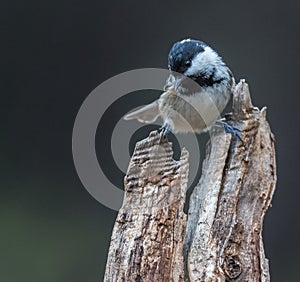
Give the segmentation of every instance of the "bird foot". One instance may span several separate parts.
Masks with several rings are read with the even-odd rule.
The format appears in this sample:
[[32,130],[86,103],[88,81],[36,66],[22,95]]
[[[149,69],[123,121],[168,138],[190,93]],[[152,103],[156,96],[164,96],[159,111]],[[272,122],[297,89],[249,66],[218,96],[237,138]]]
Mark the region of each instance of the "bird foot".
[[166,124],[163,125],[158,129],[161,130],[161,133],[164,138],[166,138],[171,131],[171,129],[170,125],[166,123]]
[[226,133],[230,133],[232,135],[236,137],[241,141],[242,141],[242,135],[241,132],[243,131],[238,128],[229,124],[228,122],[222,120],[217,122],[219,123],[223,126]]

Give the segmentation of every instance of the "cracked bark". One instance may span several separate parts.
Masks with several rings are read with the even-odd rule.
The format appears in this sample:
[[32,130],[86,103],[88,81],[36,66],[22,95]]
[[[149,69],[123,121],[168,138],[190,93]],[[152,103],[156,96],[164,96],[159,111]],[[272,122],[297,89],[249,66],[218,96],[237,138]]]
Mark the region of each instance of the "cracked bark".
[[270,281],[268,261],[265,257],[262,236],[263,218],[270,205],[276,182],[276,171],[274,139],[266,118],[266,107],[261,110],[252,106],[248,85],[242,80],[237,86],[233,96],[233,112],[225,117],[228,122],[242,130],[243,143],[215,127],[212,131],[203,166],[202,176],[191,196],[187,220],[183,211],[188,173],[188,152],[183,150],[179,162],[172,159],[173,151],[170,143],[160,139],[158,132],[152,132],[148,138],[137,143],[136,147],[125,178],[125,195],[123,205],[118,214],[113,231],[106,267],[105,281],[257,281]]

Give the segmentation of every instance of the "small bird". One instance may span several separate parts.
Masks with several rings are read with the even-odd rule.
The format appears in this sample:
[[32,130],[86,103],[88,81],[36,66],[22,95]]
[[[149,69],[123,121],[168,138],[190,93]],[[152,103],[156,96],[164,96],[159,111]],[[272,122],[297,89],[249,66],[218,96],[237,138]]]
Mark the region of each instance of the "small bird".
[[[184,133],[191,132],[200,133],[206,131],[220,116],[228,102],[235,86],[235,80],[232,73],[215,50],[202,41],[190,39],[185,39],[174,44],[169,53],[168,58],[168,67],[170,74],[164,87],[164,91],[158,99],[147,105],[124,116],[125,120],[136,119],[141,122],[146,123],[153,123],[159,116],[163,121],[162,129],[165,137],[169,132],[178,133]],[[228,124],[224,127],[227,131],[235,134],[235,129]]]

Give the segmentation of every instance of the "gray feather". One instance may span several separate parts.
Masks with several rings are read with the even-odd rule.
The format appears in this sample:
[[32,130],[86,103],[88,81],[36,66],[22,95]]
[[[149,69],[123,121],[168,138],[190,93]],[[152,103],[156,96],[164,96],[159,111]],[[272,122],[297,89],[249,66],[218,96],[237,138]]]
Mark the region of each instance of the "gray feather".
[[127,120],[137,119],[140,122],[147,123],[151,123],[155,121],[159,116],[159,112],[158,101],[154,101],[154,102],[130,113],[124,116],[124,119]]

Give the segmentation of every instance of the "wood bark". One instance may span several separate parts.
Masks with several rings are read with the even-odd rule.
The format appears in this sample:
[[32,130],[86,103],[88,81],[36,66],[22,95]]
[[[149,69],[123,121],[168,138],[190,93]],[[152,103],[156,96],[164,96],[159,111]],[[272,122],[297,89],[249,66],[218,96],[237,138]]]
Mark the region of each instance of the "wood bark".
[[188,153],[183,149],[180,161],[174,161],[172,157],[173,153],[171,144],[166,139],[162,139],[157,132],[153,132],[147,139],[137,143],[136,147],[125,178],[125,196],[123,205],[118,214],[113,231],[106,269],[105,281],[182,281],[184,276],[183,271],[183,245],[186,223],[186,216],[183,211],[188,175]]
[[136,147],[125,178],[125,195],[123,205],[118,214],[113,231],[106,267],[105,281],[252,281],[270,281],[268,261],[265,256],[262,236],[263,218],[270,205],[276,182],[276,171],[274,139],[266,118],[266,107],[261,110],[252,106],[248,85],[243,79],[236,87],[233,97],[233,112],[226,116],[227,121],[241,130],[242,141],[215,126],[211,133],[199,183],[193,190],[189,204],[188,219],[183,211],[188,173],[188,153],[184,148],[179,162],[172,159],[172,146],[156,132],[152,132],[148,138],[137,143]]

